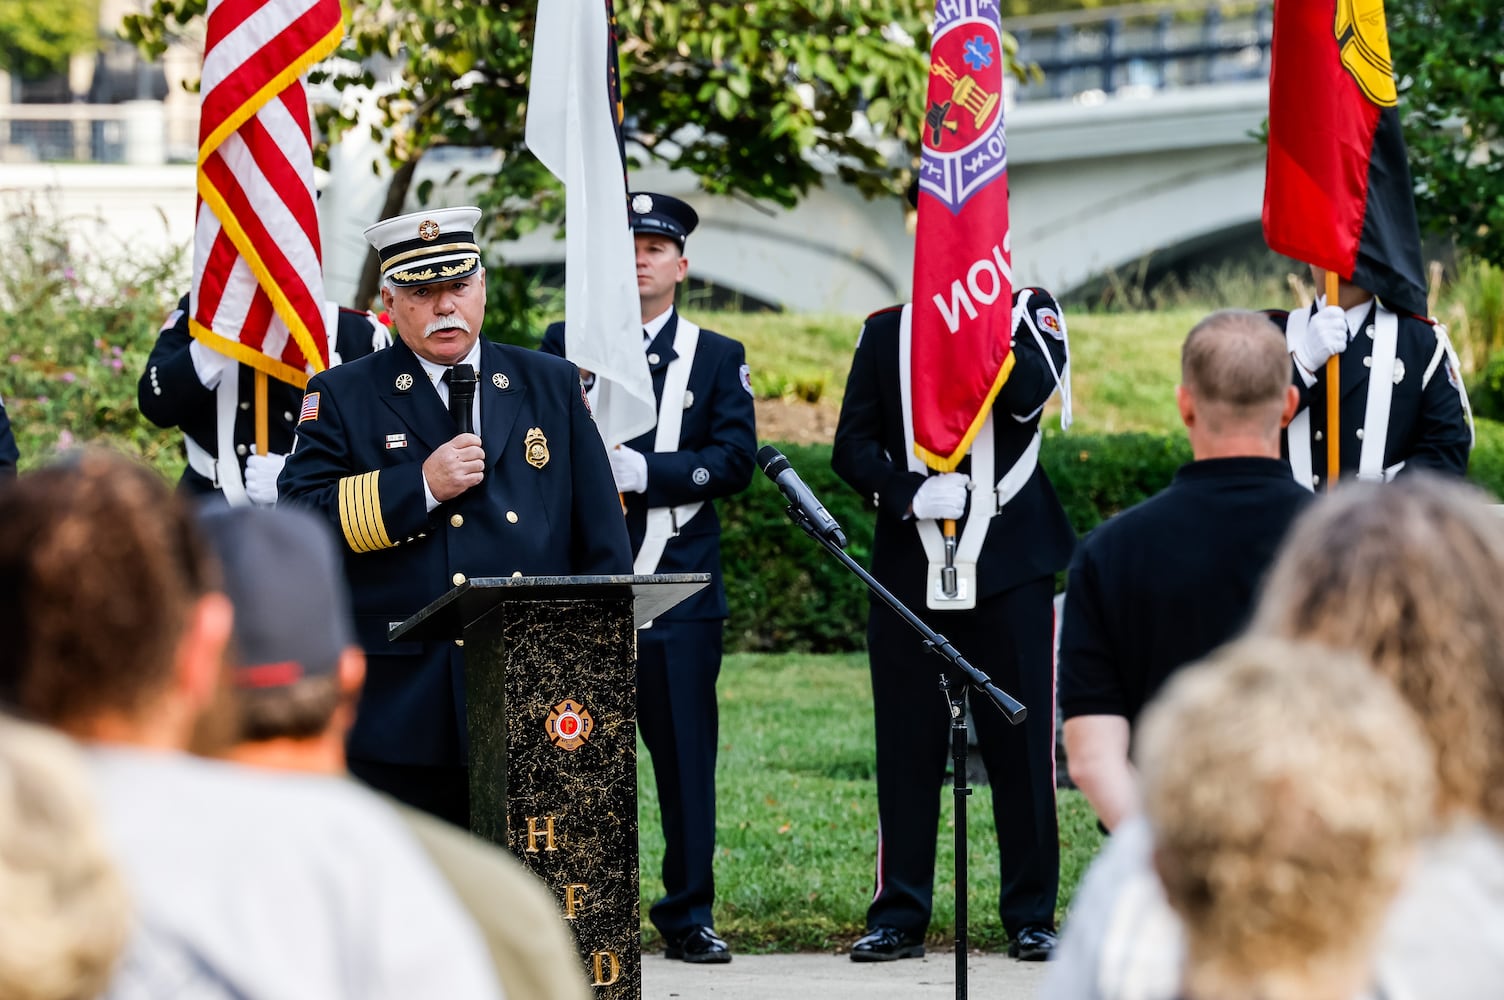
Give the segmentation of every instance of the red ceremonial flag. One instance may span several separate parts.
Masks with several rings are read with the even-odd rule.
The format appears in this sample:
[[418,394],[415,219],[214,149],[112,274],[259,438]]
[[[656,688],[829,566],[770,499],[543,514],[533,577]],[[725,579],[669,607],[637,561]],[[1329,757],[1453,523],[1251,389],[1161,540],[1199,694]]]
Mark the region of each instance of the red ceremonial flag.
[[930,467],[949,472],[957,467],[989,413],[995,397],[1011,370],[1012,297],[1005,139],[1002,106],[1005,63],[997,3],[988,0],[937,0],[920,168],[912,318],[911,387],[916,454]]
[[309,375],[327,368],[329,353],[324,320],[321,251],[315,201],[309,107],[302,76],[310,66],[332,53],[342,37],[342,15],[338,0],[209,0],[203,76],[197,186],[198,192],[190,330],[204,345],[282,381],[304,388]]
[[1397,310],[1425,314],[1426,295],[1412,185],[1397,107],[1398,95],[1389,50],[1382,0],[1277,0],[1274,17],[1267,166],[1263,224],[1266,241],[1272,250],[1334,272],[1380,297]]

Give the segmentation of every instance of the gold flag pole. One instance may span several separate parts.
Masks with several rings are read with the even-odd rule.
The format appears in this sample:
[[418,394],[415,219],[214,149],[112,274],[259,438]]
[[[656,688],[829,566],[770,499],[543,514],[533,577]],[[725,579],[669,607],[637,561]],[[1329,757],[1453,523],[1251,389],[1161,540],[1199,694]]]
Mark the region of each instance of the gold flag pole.
[[[1326,485],[1327,490],[1333,489],[1339,477],[1340,467],[1339,429],[1340,425],[1339,411],[1340,401],[1340,354],[1334,354],[1326,361],[1327,441],[1327,465],[1328,473]],[[1340,290],[1339,277],[1335,271],[1327,269],[1325,294],[1328,306],[1339,305]]]
[[269,452],[268,399],[268,374],[258,369],[254,374],[255,430],[256,454],[266,456]]

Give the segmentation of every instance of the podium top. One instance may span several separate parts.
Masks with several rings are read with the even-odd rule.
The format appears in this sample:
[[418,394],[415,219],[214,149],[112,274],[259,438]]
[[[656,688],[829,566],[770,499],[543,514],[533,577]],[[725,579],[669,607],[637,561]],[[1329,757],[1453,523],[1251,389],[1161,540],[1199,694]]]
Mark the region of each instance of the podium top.
[[517,577],[495,577],[473,578],[453,588],[403,622],[389,626],[388,640],[447,640],[461,637],[465,630],[504,602],[542,602],[572,600],[597,600],[630,596],[633,600],[634,627],[640,627],[708,585],[712,577],[706,573],[681,574]]

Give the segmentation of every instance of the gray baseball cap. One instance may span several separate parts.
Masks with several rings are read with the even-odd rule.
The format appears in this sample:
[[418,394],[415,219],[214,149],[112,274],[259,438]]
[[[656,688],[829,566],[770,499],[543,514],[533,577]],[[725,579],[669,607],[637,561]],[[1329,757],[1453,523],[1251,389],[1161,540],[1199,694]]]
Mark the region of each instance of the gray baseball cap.
[[296,508],[214,507],[205,507],[198,522],[222,566],[225,592],[234,606],[234,680],[238,686],[250,688],[281,687],[307,677],[334,675],[342,651],[354,644],[347,587],[329,529],[313,514]]

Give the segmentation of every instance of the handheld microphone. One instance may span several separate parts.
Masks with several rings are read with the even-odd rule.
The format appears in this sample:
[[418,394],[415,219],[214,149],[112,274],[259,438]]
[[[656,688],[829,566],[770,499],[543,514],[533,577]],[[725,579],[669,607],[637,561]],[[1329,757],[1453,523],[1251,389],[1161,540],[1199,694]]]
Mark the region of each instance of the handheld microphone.
[[467,363],[461,363],[453,366],[448,375],[450,400],[449,406],[458,434],[474,433],[473,416],[473,404],[477,382],[477,378],[473,367]]
[[794,471],[786,458],[774,447],[770,445],[762,447],[757,454],[757,461],[760,468],[780,489],[790,504],[802,517],[807,526],[816,534],[832,542],[838,547],[844,549],[847,544],[847,538],[838,524]]

